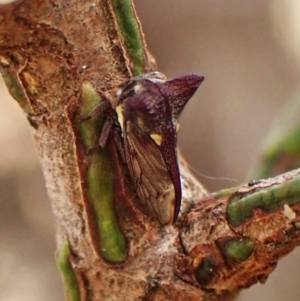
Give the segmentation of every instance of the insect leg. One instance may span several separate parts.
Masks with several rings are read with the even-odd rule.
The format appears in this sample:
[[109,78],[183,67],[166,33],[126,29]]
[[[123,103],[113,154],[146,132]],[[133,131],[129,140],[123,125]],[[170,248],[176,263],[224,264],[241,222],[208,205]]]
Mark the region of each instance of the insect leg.
[[112,107],[111,106],[110,102],[106,100],[102,102],[98,105],[89,113],[89,117],[92,118],[96,117],[100,115],[108,109]]
[[101,148],[104,148],[107,142],[107,140],[112,129],[114,122],[115,121],[111,118],[110,117],[106,118],[105,122],[104,122],[100,137],[98,143]]

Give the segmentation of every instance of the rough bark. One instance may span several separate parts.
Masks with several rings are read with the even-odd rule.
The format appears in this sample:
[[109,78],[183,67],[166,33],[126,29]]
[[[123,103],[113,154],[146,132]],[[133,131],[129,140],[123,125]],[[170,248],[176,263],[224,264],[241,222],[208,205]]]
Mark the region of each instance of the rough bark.
[[[102,120],[81,121],[101,99],[99,95],[113,88],[133,75],[153,70],[154,63],[148,52],[130,1],[99,0],[95,1],[28,0],[0,6],[0,57],[1,71],[12,96],[16,99],[26,114],[32,129],[57,223],[57,260],[65,283],[68,300],[218,300],[230,300],[241,288],[266,279],[275,266],[278,258],[292,250],[299,242],[298,171],[267,181],[254,182],[209,196],[191,175],[181,158],[183,201],[180,218],[174,226],[162,226],[150,218],[138,204],[135,193],[131,187],[126,168],[120,160],[112,139],[106,149],[89,152],[97,143]],[[243,219],[236,206],[246,213]],[[272,200],[264,205],[266,195]],[[243,207],[243,200],[251,206]]]

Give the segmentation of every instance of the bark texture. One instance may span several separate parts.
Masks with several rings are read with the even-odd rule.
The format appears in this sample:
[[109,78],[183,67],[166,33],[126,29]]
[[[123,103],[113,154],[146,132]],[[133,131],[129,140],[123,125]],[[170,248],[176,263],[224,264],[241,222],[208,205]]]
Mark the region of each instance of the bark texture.
[[[26,114],[32,129],[57,223],[57,261],[64,280],[68,300],[129,300],[188,300],[230,300],[241,288],[266,279],[275,266],[278,258],[290,251],[299,243],[299,192],[292,190],[299,176],[297,171],[269,181],[257,182],[209,196],[191,175],[181,158],[183,198],[180,218],[174,226],[162,226],[148,217],[138,204],[135,193],[131,187],[126,168],[120,160],[112,138],[106,150],[88,151],[97,144],[102,120],[81,121],[101,99],[99,95],[113,88],[125,80],[137,74],[153,70],[154,63],[146,48],[140,28],[130,1],[99,0],[95,1],[28,0],[0,6],[0,57],[1,71],[12,96],[16,99]],[[281,189],[285,183],[292,183],[286,190],[294,193],[269,196],[273,201],[282,200],[278,206],[263,206],[264,196],[272,189]],[[257,204],[243,209],[247,214],[242,220],[235,216],[236,204],[254,202],[245,198],[253,195]]]

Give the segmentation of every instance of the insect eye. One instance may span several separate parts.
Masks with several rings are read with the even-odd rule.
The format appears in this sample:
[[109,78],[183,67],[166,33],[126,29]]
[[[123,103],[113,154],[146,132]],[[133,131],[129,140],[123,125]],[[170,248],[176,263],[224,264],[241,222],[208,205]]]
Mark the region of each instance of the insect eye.
[[139,83],[137,83],[133,88],[133,92],[136,94],[138,94],[142,92],[143,90],[143,86]]
[[166,76],[159,72],[152,72],[147,75],[147,79],[154,83],[162,83],[166,81]]
[[116,98],[120,97],[121,93],[122,95],[123,89],[120,88],[116,91],[115,96]]

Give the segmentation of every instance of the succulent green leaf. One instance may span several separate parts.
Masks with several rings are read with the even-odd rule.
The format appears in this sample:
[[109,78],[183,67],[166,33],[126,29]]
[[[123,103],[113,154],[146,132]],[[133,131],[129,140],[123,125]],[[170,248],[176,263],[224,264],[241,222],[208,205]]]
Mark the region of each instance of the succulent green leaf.
[[268,212],[271,212],[280,208],[285,204],[290,205],[296,204],[300,202],[300,176],[297,176],[283,183],[274,185],[248,194],[234,197],[230,202],[227,209],[228,222],[234,226],[238,226],[253,216],[253,211],[259,208],[264,210]]
[[[114,185],[114,170],[110,155],[108,150],[99,148],[98,150],[91,152],[88,158],[88,164],[86,173],[87,189],[87,196],[94,209],[98,226],[98,230],[100,245],[100,253],[103,258],[110,262],[117,263],[125,261],[127,257],[127,251],[126,240],[119,226],[114,206],[115,199],[113,189]],[[86,151],[87,151],[97,146],[103,123],[102,117],[84,121],[79,123],[78,126]],[[82,91],[83,105],[80,112],[82,117],[86,117],[95,106],[101,102],[101,98],[97,92],[89,82],[82,83]]]
[[18,82],[15,78],[13,73],[10,71],[9,67],[0,66],[0,71],[3,77],[5,83],[11,96],[18,102],[21,107],[25,112],[26,113],[31,113],[31,109],[29,104],[23,92],[23,91]]
[[80,301],[80,297],[79,288],[75,273],[69,259],[71,254],[71,251],[68,243],[65,244],[59,249],[56,255],[56,259],[57,265],[62,277],[64,284],[68,301]]
[[241,238],[239,239],[235,239],[227,241],[223,248],[224,255],[227,257],[236,261],[243,261],[249,258],[249,256],[253,253],[255,246],[255,244],[252,240],[248,239]]
[[116,17],[127,47],[130,56],[133,61],[134,65],[134,71],[135,75],[139,75],[143,73],[144,67],[145,62],[144,61],[143,38],[141,34],[139,25],[134,10],[133,5],[131,0],[112,0],[112,4]]

